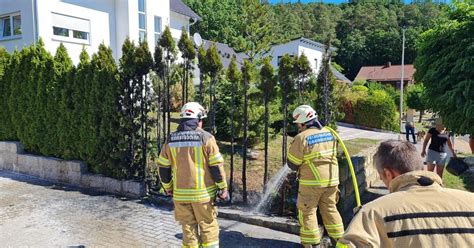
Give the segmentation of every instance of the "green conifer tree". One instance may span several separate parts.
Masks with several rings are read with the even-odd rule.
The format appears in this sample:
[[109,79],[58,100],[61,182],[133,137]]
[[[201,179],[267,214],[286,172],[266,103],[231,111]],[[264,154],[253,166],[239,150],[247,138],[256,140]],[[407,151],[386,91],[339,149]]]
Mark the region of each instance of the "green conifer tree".
[[215,124],[216,94],[215,90],[217,81],[223,66],[218,52],[215,44],[211,44],[211,45],[206,53],[206,64],[209,75],[211,78],[211,82],[209,91],[210,101],[209,105],[210,113],[209,111],[210,117],[210,123],[209,127],[212,134],[215,134]]
[[159,41],[159,45],[161,46],[164,52],[165,68],[164,76],[165,82],[166,95],[165,102],[165,107],[167,114],[167,134],[165,134],[165,138],[169,136],[170,130],[171,115],[170,100],[171,99],[170,90],[171,85],[170,84],[171,63],[175,60],[176,48],[175,42],[172,37],[171,32],[169,26],[167,26],[164,31]]
[[181,50],[181,55],[183,59],[183,65],[184,73],[183,77],[182,98],[182,104],[183,106],[185,102],[188,102],[189,97],[188,95],[189,73],[192,68],[192,65],[194,60],[196,56],[196,52],[193,44],[189,37],[185,27],[183,25],[182,32],[178,45],[180,52]]
[[264,61],[260,71],[261,83],[259,88],[263,94],[265,111],[264,116],[264,151],[265,155],[264,160],[264,174],[263,185],[265,185],[268,179],[268,145],[269,139],[268,141],[269,123],[269,103],[272,96],[273,98],[275,83],[276,79],[274,70],[271,64],[271,58],[267,57]]
[[[74,150],[73,140],[73,133],[76,129],[72,124],[73,115],[72,117],[73,104],[72,98],[73,90],[73,79],[74,67],[72,61],[67,52],[65,46],[61,43],[56,52],[54,59],[54,78],[56,90],[55,88],[54,90],[57,95],[55,106],[51,106],[47,109],[50,111],[50,120],[54,121],[56,119],[56,134],[57,139],[55,143],[57,144],[56,151],[55,153],[66,159],[70,159],[74,158],[73,154]],[[56,112],[56,118],[51,118],[54,112]]]

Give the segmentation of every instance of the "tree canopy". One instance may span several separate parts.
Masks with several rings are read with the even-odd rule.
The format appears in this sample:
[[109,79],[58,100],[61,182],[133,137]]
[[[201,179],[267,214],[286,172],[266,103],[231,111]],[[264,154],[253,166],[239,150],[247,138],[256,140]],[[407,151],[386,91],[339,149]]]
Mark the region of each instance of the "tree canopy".
[[449,12],[449,20],[439,24],[434,28],[427,31],[422,34],[418,44],[418,54],[415,65],[417,69],[415,76],[417,81],[423,82],[426,88],[427,103],[430,108],[441,115],[445,124],[448,128],[456,133],[474,135],[474,46],[474,5],[464,4],[456,4],[454,8]]
[[228,44],[240,52],[244,51],[252,57],[257,52],[265,51],[271,43],[283,43],[302,36],[326,44],[329,40],[332,46],[338,48],[335,61],[345,69],[346,76],[353,80],[361,66],[372,65],[382,65],[389,61],[395,64],[401,63],[401,37],[402,27],[406,27],[406,39],[405,64],[413,63],[416,56],[416,40],[422,32],[427,30],[446,18],[448,5],[431,3],[427,1],[420,1],[410,4],[404,4],[400,1],[354,1],[337,5],[318,3],[280,3],[270,5],[264,1],[248,0],[185,0],[186,3],[202,17],[203,21],[191,26],[191,33],[199,32],[203,38]]

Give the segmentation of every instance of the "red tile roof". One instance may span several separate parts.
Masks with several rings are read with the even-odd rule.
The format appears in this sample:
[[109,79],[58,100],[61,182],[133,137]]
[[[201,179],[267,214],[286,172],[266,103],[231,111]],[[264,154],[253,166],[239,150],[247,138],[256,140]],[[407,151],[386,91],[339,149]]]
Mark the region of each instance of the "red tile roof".
[[[363,80],[380,81],[378,82],[391,81],[399,81],[401,76],[401,65],[392,65],[390,66],[384,65],[382,66],[365,66],[361,68],[355,79],[356,80],[360,79]],[[409,65],[404,65],[404,81],[412,81],[415,71],[415,67],[411,64],[407,64]]]

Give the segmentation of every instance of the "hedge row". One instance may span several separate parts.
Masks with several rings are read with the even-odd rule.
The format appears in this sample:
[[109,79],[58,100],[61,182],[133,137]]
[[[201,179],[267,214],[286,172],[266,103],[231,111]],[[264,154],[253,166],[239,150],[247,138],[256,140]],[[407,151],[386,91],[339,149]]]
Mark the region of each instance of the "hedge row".
[[370,90],[364,86],[356,85],[343,94],[340,105],[342,110],[345,114],[343,121],[349,123],[355,124],[363,126],[376,128],[395,131],[398,130],[398,123],[399,115],[395,103],[389,93],[381,89]]
[[[130,178],[143,176],[143,169],[132,162],[138,153],[138,149],[131,155],[129,148],[129,137],[136,133],[140,133],[140,129],[134,130],[127,129],[140,115],[131,116],[131,122],[127,117],[127,106],[123,104],[124,97],[130,94],[130,85],[134,85],[137,90],[143,90],[143,83],[136,69],[120,70],[114,60],[111,49],[102,44],[91,59],[84,49],[80,56],[80,63],[75,67],[62,43],[58,48],[54,57],[45,49],[41,39],[37,44],[9,54],[4,49],[0,49],[0,140],[19,140],[30,153],[69,159],[79,159],[85,161],[92,172],[99,173],[118,178]],[[138,98],[127,104],[135,108]],[[134,53],[137,49],[126,55],[136,57]],[[128,78],[120,77],[127,73]],[[131,84],[131,79],[138,83]]]

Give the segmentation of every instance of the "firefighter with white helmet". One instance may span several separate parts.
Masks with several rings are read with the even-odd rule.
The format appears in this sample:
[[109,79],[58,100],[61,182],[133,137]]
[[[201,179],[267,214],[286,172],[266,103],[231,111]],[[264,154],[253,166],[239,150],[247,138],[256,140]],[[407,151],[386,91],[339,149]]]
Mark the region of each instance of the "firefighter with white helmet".
[[309,105],[301,105],[294,110],[293,115],[294,123],[298,124],[299,134],[294,139],[289,149],[288,156],[288,166],[293,170],[298,171],[299,177],[299,187],[297,204],[298,212],[298,218],[300,225],[300,234],[301,242],[304,247],[318,247],[321,236],[318,225],[316,212],[319,207],[325,228],[328,234],[332,239],[337,240],[343,235],[344,229],[342,219],[338,211],[336,206],[339,196],[338,183],[339,185],[339,175],[337,159],[337,144],[336,140],[328,129],[321,126],[318,120],[318,116],[315,110]]
[[217,220],[217,212],[214,204],[216,195],[223,199],[227,198],[227,187],[225,171],[223,167],[224,161],[218,147],[214,136],[202,129],[202,119],[207,117],[205,109],[199,103],[189,102],[182,107],[180,115],[181,120],[177,130],[169,136],[158,158],[159,172],[162,184],[168,194],[173,196],[175,211],[175,219],[182,225],[183,233],[183,247],[219,247],[219,228]]

